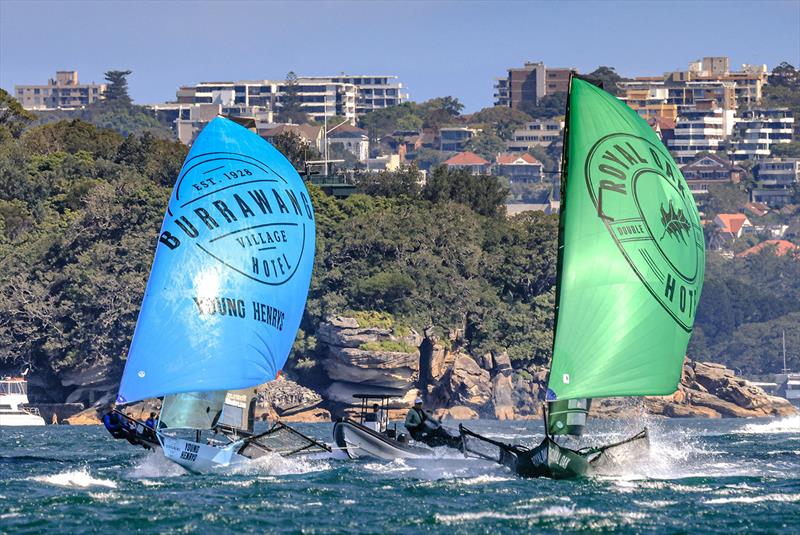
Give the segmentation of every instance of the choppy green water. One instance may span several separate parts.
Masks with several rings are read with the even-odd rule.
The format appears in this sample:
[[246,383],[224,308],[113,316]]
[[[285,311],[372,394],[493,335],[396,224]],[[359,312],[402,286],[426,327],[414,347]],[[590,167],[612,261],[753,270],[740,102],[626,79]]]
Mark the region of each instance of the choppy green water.
[[[781,420],[650,420],[652,457],[631,473],[612,478],[561,481],[516,479],[502,467],[442,453],[442,458],[386,463],[371,461],[322,461],[309,463],[266,458],[244,469],[211,475],[189,475],[159,456],[111,439],[100,427],[0,428],[0,531],[29,533],[136,532],[225,532],[498,533],[579,531],[731,533],[735,531],[789,533],[800,532],[800,416]],[[482,422],[472,427],[510,441],[531,442],[542,432],[539,422]],[[592,422],[599,441],[635,430],[635,423]],[[332,424],[299,426],[314,435],[328,439]]]

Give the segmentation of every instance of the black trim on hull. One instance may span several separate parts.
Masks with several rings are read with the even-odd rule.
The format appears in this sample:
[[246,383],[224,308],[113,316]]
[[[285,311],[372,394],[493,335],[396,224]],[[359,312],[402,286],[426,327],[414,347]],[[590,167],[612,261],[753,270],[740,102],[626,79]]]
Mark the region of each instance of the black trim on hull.
[[[649,441],[647,429],[625,440],[604,446],[575,450],[561,446],[548,436],[535,448],[504,443],[479,435],[460,424],[459,429],[461,434],[465,453],[497,462],[507,467],[521,477],[546,477],[554,479],[564,479],[592,475],[602,466],[604,472],[616,466],[624,464],[625,460],[616,458],[614,454],[615,450],[620,451],[621,447],[635,444],[649,448]],[[470,448],[468,443],[471,438],[498,447],[498,456],[494,457]]]

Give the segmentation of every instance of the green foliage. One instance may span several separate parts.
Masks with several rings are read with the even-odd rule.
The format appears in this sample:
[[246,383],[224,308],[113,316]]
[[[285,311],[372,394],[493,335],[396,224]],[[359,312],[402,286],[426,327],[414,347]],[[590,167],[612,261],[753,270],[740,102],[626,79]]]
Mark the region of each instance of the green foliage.
[[379,138],[389,135],[398,130],[408,130],[419,131],[426,127],[437,130],[442,126],[457,121],[463,106],[456,98],[448,96],[435,98],[422,103],[405,102],[397,106],[375,110],[363,115],[359,119],[359,126],[367,130],[371,144],[376,145]]
[[466,143],[465,150],[474,152],[488,161],[493,162],[499,153],[505,152],[505,144],[502,138],[496,134],[490,131],[483,131],[474,136]]
[[521,111],[504,106],[496,106],[488,108],[484,108],[470,117],[470,124],[473,125],[486,127],[491,126],[495,134],[504,140],[510,140],[514,131],[533,119],[529,115]]
[[298,134],[294,132],[286,131],[274,137],[271,141],[272,145],[286,157],[297,170],[303,170],[305,166],[305,162],[311,160],[317,160],[321,158],[319,151],[314,147],[305,142],[303,138]]
[[418,352],[418,348],[404,341],[383,340],[379,341],[363,343],[359,347],[360,349],[368,351],[379,351],[396,352],[413,354]]
[[749,194],[736,184],[709,185],[709,197],[705,205],[706,217],[712,220],[717,214],[724,213],[737,213],[741,211],[743,206],[749,201]]
[[601,82],[604,90],[615,95],[621,95],[622,91],[617,84],[624,79],[616,73],[614,67],[601,66],[590,73],[579,77],[592,82]]
[[475,175],[466,169],[457,169],[449,170],[444,166],[438,166],[430,175],[425,186],[422,191],[422,197],[436,203],[447,201],[452,201],[464,204],[480,215],[489,216],[497,216],[505,213],[505,201],[509,192],[496,177],[488,175]]
[[277,115],[279,121],[300,124],[308,123],[308,115],[303,111],[297,75],[291,71],[286,76],[283,93]]
[[129,70],[121,71],[114,70],[105,72],[105,78],[108,82],[104,97],[107,103],[124,107],[131,106],[132,102],[128,92],[128,88],[127,77],[133,72]]
[[800,142],[796,141],[795,142],[775,144],[771,145],[771,156],[778,158],[800,158]]
[[526,113],[531,117],[535,119],[548,119],[564,115],[566,110],[567,94],[565,91],[560,93],[548,94],[544,96],[536,103],[526,102],[520,107],[522,111]]
[[355,177],[355,182],[359,192],[374,196],[393,197],[406,196],[414,198],[418,196],[420,192],[420,175],[419,170],[416,164],[405,165],[396,171],[364,172],[357,173]]
[[23,108],[16,99],[15,99],[6,91],[0,88],[0,128],[6,128],[13,137],[19,137],[28,124],[35,119],[35,115]]

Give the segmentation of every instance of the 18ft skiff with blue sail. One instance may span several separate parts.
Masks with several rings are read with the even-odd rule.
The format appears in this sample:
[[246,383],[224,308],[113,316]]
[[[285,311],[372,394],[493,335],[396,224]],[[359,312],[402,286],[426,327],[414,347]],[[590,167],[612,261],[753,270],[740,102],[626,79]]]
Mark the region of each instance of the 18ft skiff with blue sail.
[[545,440],[535,448],[496,442],[462,427],[462,439],[487,443],[497,448],[495,459],[523,476],[570,477],[590,473],[624,449],[648,444],[646,431],[618,444],[574,450],[556,443],[554,435],[581,435],[592,398],[672,394],[677,389],[703,281],[705,261],[704,235],[695,202],[682,174],[654,131],[636,112],[612,95],[586,81],[573,77],[570,82],[563,157],[554,346],[546,400]]
[[[298,330],[307,297],[315,254],[315,221],[313,208],[303,181],[287,159],[258,135],[220,116],[208,124],[195,140],[174,186],[159,237],[154,260],[117,397],[118,406],[163,396],[156,438],[166,457],[197,473],[240,462],[275,450],[281,453],[327,453],[331,449],[280,424],[261,435],[252,435],[255,386],[275,379],[285,363]],[[201,432],[215,430],[216,436],[201,442]],[[295,445],[274,448],[273,441]]]

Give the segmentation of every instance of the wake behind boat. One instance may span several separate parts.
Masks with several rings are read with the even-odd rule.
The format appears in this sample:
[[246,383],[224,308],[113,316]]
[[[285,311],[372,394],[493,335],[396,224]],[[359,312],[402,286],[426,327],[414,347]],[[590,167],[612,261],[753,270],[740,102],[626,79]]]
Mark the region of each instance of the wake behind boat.
[[[461,427],[466,452],[497,461],[522,476],[562,478],[579,476],[626,463],[625,453],[633,457],[647,455],[647,430],[619,443],[575,450],[556,443],[556,435],[582,435],[592,398],[657,395],[669,395],[677,390],[703,281],[705,261],[704,236],[698,210],[684,177],[656,134],[640,116],[615,97],[588,82],[572,76],[569,87],[563,157],[553,352],[545,402],[545,439],[535,448],[498,442]],[[500,450],[493,454],[482,454],[468,443],[475,442]]]
[[[157,445],[167,458],[195,472],[238,464],[271,452],[283,455],[331,455],[333,449],[281,423],[258,435],[253,434],[254,386],[276,379],[288,356],[304,310],[315,254],[315,220],[310,198],[301,178],[285,157],[262,138],[230,120],[218,117],[206,126],[194,142],[176,182],[163,223],[152,268],[117,397],[117,405],[123,406],[147,399],[163,398],[158,418],[153,418],[152,429],[127,416],[108,427],[114,436],[150,447]],[[115,425],[127,426],[117,433]]]

